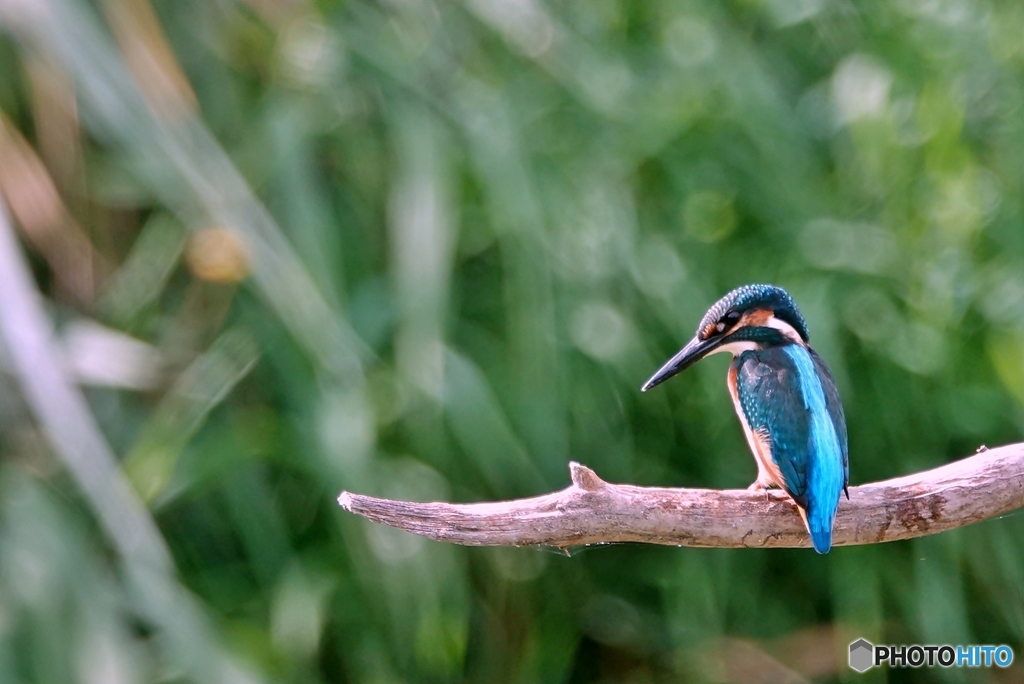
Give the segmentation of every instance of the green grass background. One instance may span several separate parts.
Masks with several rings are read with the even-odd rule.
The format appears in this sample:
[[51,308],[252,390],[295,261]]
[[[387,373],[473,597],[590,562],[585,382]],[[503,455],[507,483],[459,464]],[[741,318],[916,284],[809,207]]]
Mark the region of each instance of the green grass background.
[[[41,168],[11,174],[50,179],[66,214],[57,230],[78,226],[104,265],[79,287],[29,238],[24,247],[58,333],[87,318],[151,344],[163,359],[159,383],[146,391],[87,386],[88,405],[173,556],[172,595],[149,588],[113,542],[8,373],[0,410],[0,680],[7,682],[520,682],[1021,681],[1024,669],[851,671],[845,645],[859,636],[877,643],[1006,643],[1024,659],[1024,517],[1016,514],[929,538],[831,551],[678,549],[622,545],[581,550],[570,557],[535,549],[473,549],[428,542],[347,516],[334,502],[340,490],[419,500],[483,501],[536,495],[566,486],[570,459],[583,462],[609,481],[668,486],[745,487],[756,473],[725,388],[726,359],[715,357],[647,395],[638,386],[689,338],[705,309],[728,289],[749,282],[772,282],[790,290],[809,322],[812,343],[835,372],[849,423],[851,485],[907,474],[1022,438],[1024,412],[1024,8],[1012,1],[659,0],[267,1],[259,0],[0,0],[0,112]],[[205,236],[218,227],[232,231],[251,275],[239,283],[201,271]]]

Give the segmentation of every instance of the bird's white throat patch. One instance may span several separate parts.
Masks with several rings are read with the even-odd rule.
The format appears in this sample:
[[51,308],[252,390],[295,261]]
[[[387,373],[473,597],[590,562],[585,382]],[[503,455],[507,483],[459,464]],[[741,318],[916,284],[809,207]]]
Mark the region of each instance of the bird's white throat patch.
[[785,321],[772,315],[767,320],[764,325],[771,327],[780,331],[788,339],[793,342],[805,346],[806,344],[794,327]]
[[760,346],[755,342],[750,340],[743,340],[741,341],[736,341],[724,344],[718,347],[708,354],[708,356],[722,352],[729,352],[734,356],[738,356],[745,351],[759,350]]

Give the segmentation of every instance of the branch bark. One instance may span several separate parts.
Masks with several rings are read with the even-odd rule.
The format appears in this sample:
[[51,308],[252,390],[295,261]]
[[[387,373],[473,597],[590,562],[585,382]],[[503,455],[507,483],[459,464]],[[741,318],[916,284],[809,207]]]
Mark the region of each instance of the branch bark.
[[[641,487],[607,483],[586,467],[574,462],[570,463],[571,487],[539,497],[500,502],[469,504],[403,502],[344,492],[337,499],[344,509],[368,519],[440,541],[475,546],[548,546],[566,549],[571,546],[618,542],[637,542],[679,546],[775,548],[810,547],[809,540],[794,503],[781,491],[720,490]],[[886,542],[922,536],[965,526],[1024,506],[1024,442],[989,450],[940,467],[904,477],[849,488],[850,500],[841,500],[834,530],[834,545],[841,546]]]

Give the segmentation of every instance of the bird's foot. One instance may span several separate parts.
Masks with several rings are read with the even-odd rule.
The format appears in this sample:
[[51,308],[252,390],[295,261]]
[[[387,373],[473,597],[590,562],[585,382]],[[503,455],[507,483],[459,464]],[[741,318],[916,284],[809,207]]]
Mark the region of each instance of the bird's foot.
[[773,485],[764,483],[759,480],[755,480],[752,484],[748,486],[747,491],[764,491],[765,497],[765,502],[770,502],[771,498],[770,494],[768,492],[769,488]]

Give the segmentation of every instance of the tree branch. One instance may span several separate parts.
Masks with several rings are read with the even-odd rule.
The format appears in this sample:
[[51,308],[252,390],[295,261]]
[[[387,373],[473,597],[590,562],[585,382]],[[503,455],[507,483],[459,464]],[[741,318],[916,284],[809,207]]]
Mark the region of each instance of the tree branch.
[[[502,502],[469,504],[403,502],[343,492],[337,501],[344,509],[368,519],[440,541],[476,546],[549,546],[565,549],[571,546],[615,542],[635,542],[698,547],[806,547],[811,545],[794,503],[781,491],[714,490],[642,487],[607,483],[586,467],[572,461],[570,468],[572,485],[561,491],[537,497]],[[850,488],[850,500],[841,499],[834,532],[834,546],[877,543],[919,537],[965,526],[1024,506],[1024,443],[996,448],[925,472]]]

